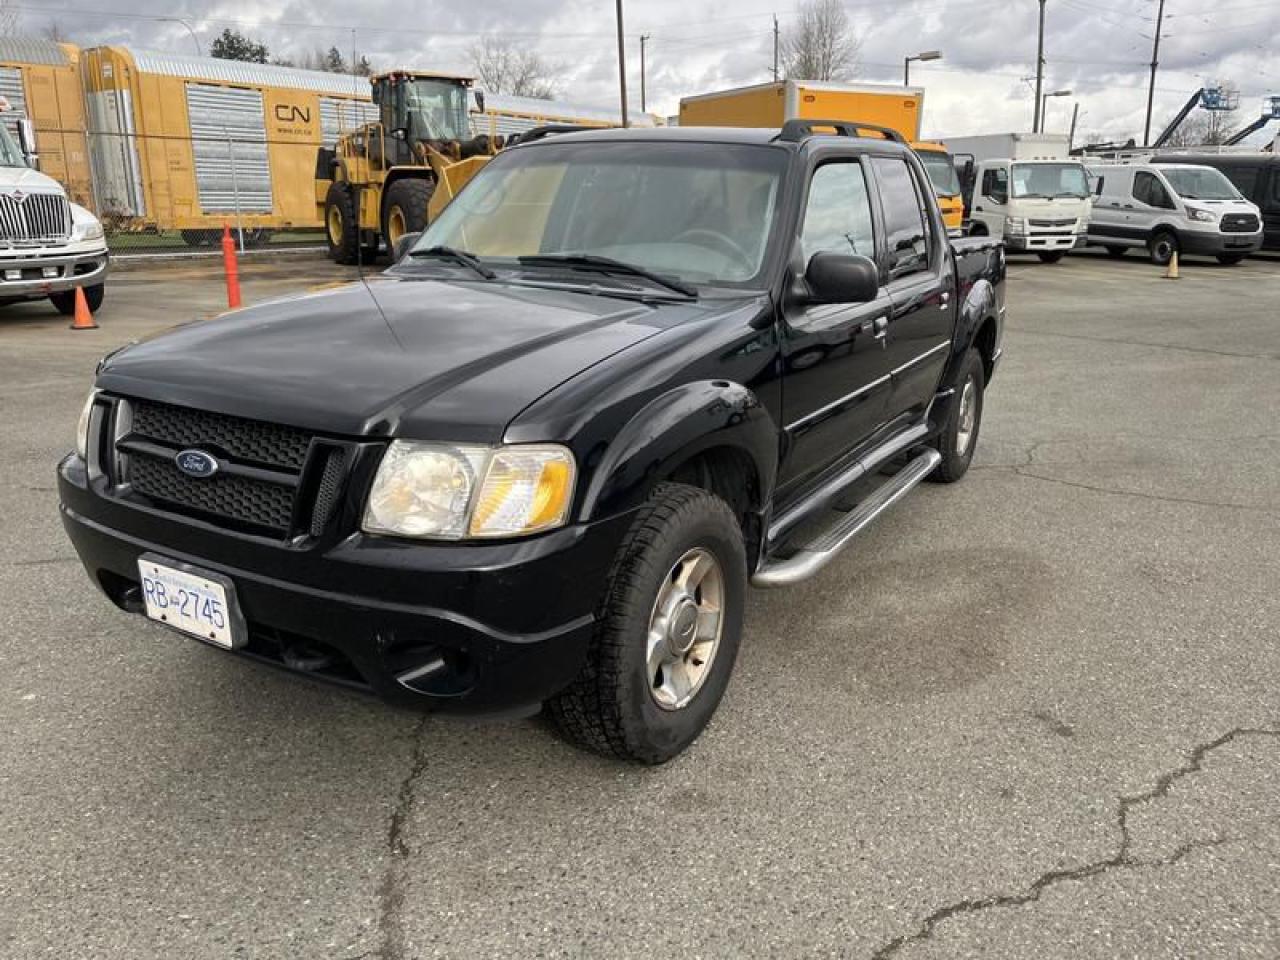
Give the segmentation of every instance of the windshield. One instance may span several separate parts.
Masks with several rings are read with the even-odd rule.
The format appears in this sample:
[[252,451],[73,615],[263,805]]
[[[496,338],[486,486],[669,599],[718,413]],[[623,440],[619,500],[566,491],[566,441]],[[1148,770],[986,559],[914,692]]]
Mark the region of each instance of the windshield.
[[645,143],[550,144],[505,152],[488,164],[426,230],[414,248],[422,252],[440,246],[466,250],[499,267],[504,260],[517,267],[516,257],[577,254],[607,257],[691,283],[749,285],[761,272],[778,202],[786,152],[766,147],[653,141]]
[[0,124],[0,167],[28,167],[21,151],[4,124]]
[[1078,163],[1040,163],[1014,163],[1012,176],[1013,182],[1012,197],[1017,198],[1057,198],[1062,197],[1085,198],[1091,195],[1084,167]]
[[431,140],[463,140],[469,138],[466,88],[457,84],[438,80],[417,79],[406,83],[407,110],[423,119],[421,129],[426,131]]
[[1166,166],[1161,168],[1165,178],[1176,193],[1184,199],[1223,200],[1238,200],[1243,199],[1240,193],[1220,171],[1212,168]]
[[953,158],[948,154],[935,151],[920,151],[918,154],[927,172],[936,193],[941,196],[958,196],[961,192],[961,185],[954,164]]

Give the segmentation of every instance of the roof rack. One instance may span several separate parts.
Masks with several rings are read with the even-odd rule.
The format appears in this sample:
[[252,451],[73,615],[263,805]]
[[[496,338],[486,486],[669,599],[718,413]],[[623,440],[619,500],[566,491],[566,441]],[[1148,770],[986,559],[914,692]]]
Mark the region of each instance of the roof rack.
[[853,138],[862,138],[866,135],[859,131],[870,131],[880,135],[881,139],[905,145],[906,139],[897,131],[883,126],[860,122],[818,119],[792,119],[785,122],[777,139],[786,142],[801,142],[813,136],[831,135],[834,130],[834,135]]
[[594,126],[563,124],[549,124],[532,128],[513,135],[507,142],[509,146],[528,143],[543,139],[549,136],[602,129]]

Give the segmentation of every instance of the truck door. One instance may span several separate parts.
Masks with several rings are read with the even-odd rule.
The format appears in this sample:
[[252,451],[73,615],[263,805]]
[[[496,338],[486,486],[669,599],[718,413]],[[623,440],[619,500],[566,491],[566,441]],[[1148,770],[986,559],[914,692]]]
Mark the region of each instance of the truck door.
[[1009,174],[1006,166],[983,165],[980,170],[980,177],[973,203],[973,220],[984,225],[986,234],[998,238],[1003,237],[1009,201]]
[[886,413],[889,419],[900,417],[918,418],[933,400],[949,353],[955,320],[955,278],[952,258],[947,253],[946,233],[936,219],[927,184],[903,157],[872,157],[871,165],[878,186],[888,263],[888,290],[893,308],[885,343],[892,382]]
[[[884,287],[873,302],[856,304],[799,305],[786,308],[783,327],[783,416],[787,440],[779,480],[782,487],[810,480],[873,434],[883,421],[891,381],[885,339],[893,303]],[[873,211],[868,177],[862,164],[853,159],[825,162],[814,170],[809,186],[800,241],[803,263],[821,250],[877,257]]]

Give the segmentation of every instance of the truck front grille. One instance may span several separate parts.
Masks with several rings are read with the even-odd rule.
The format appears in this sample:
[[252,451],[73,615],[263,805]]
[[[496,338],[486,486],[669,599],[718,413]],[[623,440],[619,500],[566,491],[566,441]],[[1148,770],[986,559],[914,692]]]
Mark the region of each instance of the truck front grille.
[[14,192],[0,193],[0,243],[19,244],[65,243],[71,238],[72,222],[69,200],[61,194],[38,193]]
[[[298,534],[320,536],[335,516],[346,481],[347,449],[342,442],[316,436],[298,428],[143,400],[121,400],[117,411],[116,448],[119,476],[114,478],[121,495],[169,512],[192,516],[216,524],[283,539]],[[179,469],[175,460],[180,452],[195,448],[218,459],[219,470],[210,477],[194,477]]]
[[1221,226],[1222,232],[1241,233],[1252,233],[1258,231],[1261,225],[1259,218],[1252,214],[1227,214],[1222,217]]

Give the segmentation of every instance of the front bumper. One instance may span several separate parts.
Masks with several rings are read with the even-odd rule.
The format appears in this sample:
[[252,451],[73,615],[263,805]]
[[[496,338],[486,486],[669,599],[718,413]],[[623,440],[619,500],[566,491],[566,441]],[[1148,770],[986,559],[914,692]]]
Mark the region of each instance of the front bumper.
[[1007,251],[1015,253],[1033,253],[1069,251],[1084,246],[1087,239],[1085,234],[1068,233],[1013,235],[1006,233],[1004,243]]
[[[79,287],[94,286],[105,282],[109,267],[109,254],[105,245],[81,250],[82,244],[67,248],[43,248],[39,250],[18,248],[0,249],[0,299],[11,297],[41,297]],[[20,275],[11,279],[9,275],[15,271]]]
[[1247,255],[1259,250],[1263,243],[1263,233],[1260,229],[1257,233],[1201,232],[1188,230],[1182,232],[1179,238],[1183,254],[1210,256],[1229,255]]
[[476,544],[428,544],[352,533],[325,546],[301,547],[238,533],[116,500],[89,480],[84,462],[72,455],[58,466],[62,521],[90,577],[120,609],[142,613],[137,560],[148,552],[228,577],[248,628],[248,644],[235,652],[324,679],[371,690],[389,701],[453,712],[486,713],[528,712],[572,681],[581,669],[607,572],[631,518],[625,515],[516,542]]

